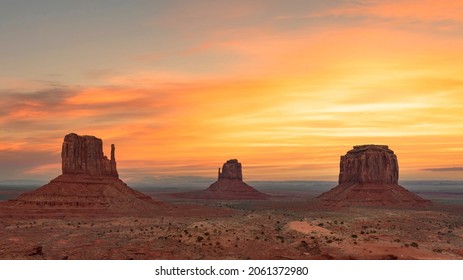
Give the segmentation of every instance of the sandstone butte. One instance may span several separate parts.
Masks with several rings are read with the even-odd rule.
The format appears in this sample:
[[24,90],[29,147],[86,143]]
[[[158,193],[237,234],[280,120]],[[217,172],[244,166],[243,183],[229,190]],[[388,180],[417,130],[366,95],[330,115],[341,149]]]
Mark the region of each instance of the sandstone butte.
[[384,145],[370,145],[355,146],[343,156],[340,159],[340,163],[339,184],[329,191],[324,193],[318,197],[322,204],[330,206],[417,206],[430,204],[430,202],[407,190],[398,184],[399,173],[399,169],[397,157],[394,152]]
[[199,191],[177,194],[174,196],[180,197],[198,199],[246,200],[266,199],[267,195],[258,191],[254,188],[243,182],[242,169],[241,163],[236,159],[232,159],[224,163],[222,169],[218,168],[218,177],[217,181],[210,185],[207,189]]
[[76,215],[83,214],[97,215],[106,214],[125,214],[156,211],[162,203],[154,200],[150,197],[129,187],[119,178],[116,166],[115,151],[115,146],[111,144],[111,158],[109,159],[103,154],[103,144],[102,140],[93,136],[82,136],[72,133],[65,136],[62,148],[62,174],[52,180],[47,184],[33,191],[22,194],[16,199],[2,204],[3,210],[10,209],[26,214]]

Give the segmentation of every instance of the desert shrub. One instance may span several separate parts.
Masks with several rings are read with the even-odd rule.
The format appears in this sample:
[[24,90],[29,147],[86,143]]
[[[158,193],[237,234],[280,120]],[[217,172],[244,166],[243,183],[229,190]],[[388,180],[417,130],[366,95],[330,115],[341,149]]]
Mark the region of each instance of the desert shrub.
[[352,238],[356,238],[359,237],[355,234],[352,234],[351,236]]
[[196,241],[199,242],[201,242],[204,238],[205,237],[199,236],[198,236]]
[[418,248],[418,244],[415,242],[413,242],[409,245],[416,248]]
[[398,256],[390,254],[386,256],[385,259],[386,260],[397,260],[398,258]]

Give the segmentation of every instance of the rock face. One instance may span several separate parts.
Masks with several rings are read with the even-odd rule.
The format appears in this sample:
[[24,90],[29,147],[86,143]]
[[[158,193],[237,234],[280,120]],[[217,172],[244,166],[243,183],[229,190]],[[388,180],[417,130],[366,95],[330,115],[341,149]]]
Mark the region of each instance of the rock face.
[[242,166],[237,159],[232,159],[224,163],[222,169],[219,168],[218,173],[218,180],[212,184],[206,189],[201,191],[184,193],[174,195],[178,197],[198,199],[212,199],[235,200],[243,200],[266,199],[267,195],[258,191],[244,182],[242,178]]
[[352,150],[348,151],[346,155],[341,156],[340,162],[339,185],[318,197],[325,205],[338,206],[370,206],[393,205],[413,206],[429,204],[429,200],[426,200],[398,185],[399,169],[397,157],[394,152],[384,145],[362,145],[358,146],[354,146]]
[[388,148],[388,146],[380,145],[362,145],[360,146],[354,146],[354,149],[349,151],[345,156],[341,156],[340,165],[339,184],[346,183],[367,183],[390,184],[398,184],[398,177],[399,171],[397,158],[393,151]]
[[115,151],[114,145],[111,146],[111,160],[104,156],[102,140],[93,136],[82,136],[72,133],[65,136],[62,148],[62,170],[63,174],[52,180],[47,184],[34,191],[22,194],[15,200],[9,201],[4,207],[20,212],[41,215],[96,215],[107,214],[154,213],[163,204],[140,192],[133,190],[118,178],[118,173],[116,168]]
[[218,176],[218,180],[223,179],[235,179],[243,181],[242,180],[242,168],[241,163],[239,163],[237,159],[231,159],[226,162],[223,166],[221,171],[219,167]]
[[62,170],[63,174],[73,174],[96,175],[110,176],[113,177],[118,178],[118,173],[116,168],[115,153],[115,147],[113,143],[111,146],[111,159],[108,159],[103,152],[103,145],[102,140],[93,136],[80,136],[74,133],[72,133],[65,136],[62,148]]

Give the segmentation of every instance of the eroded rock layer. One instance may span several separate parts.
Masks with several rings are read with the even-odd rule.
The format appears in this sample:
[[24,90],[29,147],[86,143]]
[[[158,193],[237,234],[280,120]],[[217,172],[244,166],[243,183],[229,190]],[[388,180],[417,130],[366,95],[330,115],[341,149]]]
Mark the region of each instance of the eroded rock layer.
[[127,186],[122,180],[108,176],[95,176],[68,174],[64,174],[59,176],[48,183],[34,191],[22,194],[15,200],[9,201],[9,207],[25,210],[34,210],[67,211],[74,210],[78,211],[82,210],[97,211],[101,213],[129,213],[152,210],[154,205],[161,205],[161,203],[155,201],[150,197]]

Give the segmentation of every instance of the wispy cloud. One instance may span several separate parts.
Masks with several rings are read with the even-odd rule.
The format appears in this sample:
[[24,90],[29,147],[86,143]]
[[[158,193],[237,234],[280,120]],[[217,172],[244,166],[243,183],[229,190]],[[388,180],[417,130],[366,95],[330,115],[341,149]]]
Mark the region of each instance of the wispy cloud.
[[396,23],[419,25],[417,24],[432,23],[437,28],[442,29],[451,28],[455,26],[461,26],[463,23],[463,17],[460,12],[463,7],[463,2],[456,0],[446,1],[445,3],[428,0],[401,0],[397,1],[377,0],[364,0],[362,1],[354,1],[316,13],[309,14],[309,17],[336,17],[343,16],[353,18],[355,17],[368,20],[375,19],[377,23],[380,20],[389,20],[390,24],[392,19]]
[[461,172],[463,171],[463,167],[451,167],[447,168],[429,168],[423,169],[424,171],[439,172]]

